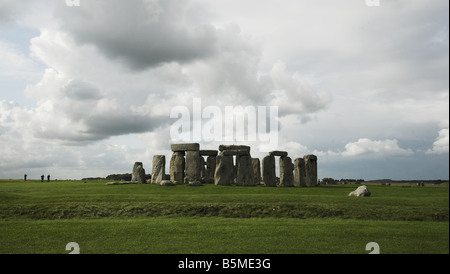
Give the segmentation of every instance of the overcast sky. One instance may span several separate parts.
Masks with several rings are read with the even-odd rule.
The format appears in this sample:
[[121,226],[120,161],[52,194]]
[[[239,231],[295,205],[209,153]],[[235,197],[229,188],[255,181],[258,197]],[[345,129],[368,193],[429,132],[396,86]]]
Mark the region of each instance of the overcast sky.
[[[278,106],[278,149],[288,151],[292,160],[307,154],[318,155],[318,177],[377,179],[449,179],[449,2],[445,0],[381,0],[379,6],[370,6],[363,0],[229,0],[223,1],[201,0],[80,0],[80,6],[68,6],[65,0],[0,0],[0,178],[22,178],[25,172],[31,179],[47,173],[58,179],[105,176],[115,173],[130,173],[135,161],[142,161],[147,173],[151,173],[153,155],[166,154],[167,173],[170,159],[171,127],[176,120],[170,118],[170,113],[176,106],[185,106],[193,113],[193,99],[201,99],[202,107],[217,106],[224,111],[226,106]],[[202,149],[216,149],[222,142],[203,140],[199,141]],[[258,150],[258,143],[252,142],[252,156],[261,158],[267,154]]]

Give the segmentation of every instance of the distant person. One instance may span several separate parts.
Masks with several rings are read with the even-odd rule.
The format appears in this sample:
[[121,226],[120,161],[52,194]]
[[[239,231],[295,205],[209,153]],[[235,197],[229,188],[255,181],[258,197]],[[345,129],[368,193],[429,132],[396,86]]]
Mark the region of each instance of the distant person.
[[27,174],[24,174],[24,180],[26,183],[27,179]]
[[45,177],[43,173],[41,176],[41,182],[44,182],[44,177]]
[[50,182],[50,173],[47,177],[47,181]]

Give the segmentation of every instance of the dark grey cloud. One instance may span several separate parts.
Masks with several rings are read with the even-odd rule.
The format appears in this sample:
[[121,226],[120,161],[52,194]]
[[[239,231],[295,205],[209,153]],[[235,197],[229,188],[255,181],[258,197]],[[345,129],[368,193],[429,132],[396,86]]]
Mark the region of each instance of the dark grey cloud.
[[73,80],[75,81],[72,81],[66,86],[62,88],[62,92],[66,94],[69,98],[80,101],[97,100],[101,99],[103,97],[98,88],[97,88],[91,84],[81,81],[77,80]]
[[90,116],[85,120],[85,124],[88,129],[84,132],[101,139],[103,139],[112,136],[114,136],[135,133],[142,133],[150,131],[158,127],[164,123],[164,120],[157,117],[152,118],[146,115],[137,115],[129,114],[129,115],[110,113],[102,113],[104,114]]
[[102,1],[97,0],[83,2],[81,6],[74,9],[61,4],[56,10],[55,15],[60,20],[63,30],[71,34],[80,44],[90,44],[95,46],[106,56],[120,60],[133,69],[140,70],[157,66],[162,63],[173,62],[187,62],[208,56],[215,51],[215,31],[212,26],[195,22],[190,13],[185,1],[176,1],[172,0],[158,1],[136,0],[131,2],[119,0]]

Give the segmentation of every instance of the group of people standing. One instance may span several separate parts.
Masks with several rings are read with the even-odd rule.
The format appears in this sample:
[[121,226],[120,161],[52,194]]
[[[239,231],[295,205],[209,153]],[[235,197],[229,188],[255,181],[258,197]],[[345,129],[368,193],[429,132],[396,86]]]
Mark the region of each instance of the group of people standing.
[[[43,173],[41,176],[41,182],[44,182],[45,175]],[[27,174],[24,174],[24,181],[27,181]],[[50,182],[50,174],[48,174],[47,177],[47,181]]]

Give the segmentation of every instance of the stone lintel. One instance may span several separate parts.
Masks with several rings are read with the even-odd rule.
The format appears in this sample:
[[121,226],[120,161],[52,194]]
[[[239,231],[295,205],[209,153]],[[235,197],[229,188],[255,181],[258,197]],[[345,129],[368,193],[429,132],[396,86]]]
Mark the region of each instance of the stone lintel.
[[277,156],[284,157],[288,156],[288,152],[284,151],[272,151],[268,153],[270,154],[268,155],[273,156]]
[[219,151],[232,150],[246,150],[250,151],[250,146],[240,145],[220,145],[219,147]]
[[216,150],[200,150],[199,153],[200,151],[200,156],[216,156],[218,155],[218,151]]
[[171,149],[173,152],[186,151],[199,151],[200,147],[201,146],[197,143],[184,143],[182,144],[171,144]]
[[225,150],[221,152],[221,155],[226,156],[250,156],[250,154],[249,150]]

